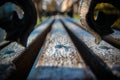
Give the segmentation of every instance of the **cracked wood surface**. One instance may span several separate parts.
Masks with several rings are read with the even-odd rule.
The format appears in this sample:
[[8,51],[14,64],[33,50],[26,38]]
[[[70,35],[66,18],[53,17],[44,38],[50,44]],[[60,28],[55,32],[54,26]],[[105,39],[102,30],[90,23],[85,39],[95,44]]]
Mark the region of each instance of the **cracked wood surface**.
[[81,80],[88,80],[90,79],[95,80],[95,77],[91,71],[85,63],[75,47],[70,38],[68,34],[59,20],[56,20],[52,27],[52,29],[50,33],[49,33],[47,37],[44,45],[39,53],[39,54],[30,73],[27,79],[30,80],[34,80],[32,79],[39,80],[37,79],[42,80],[44,79],[49,80]]
[[63,18],[62,19],[62,20],[65,24],[68,29],[73,32],[74,35],[85,43],[85,45],[87,45],[89,49],[91,49],[94,53],[96,55],[103,61],[106,63],[108,67],[112,70],[113,74],[117,74],[115,75],[120,76],[120,70],[119,72],[120,66],[120,57],[119,59],[120,55],[120,49],[118,49],[112,46],[106,42],[104,41],[100,41],[102,42],[98,45],[95,44],[94,41],[95,38],[90,34],[81,28],[70,22]]

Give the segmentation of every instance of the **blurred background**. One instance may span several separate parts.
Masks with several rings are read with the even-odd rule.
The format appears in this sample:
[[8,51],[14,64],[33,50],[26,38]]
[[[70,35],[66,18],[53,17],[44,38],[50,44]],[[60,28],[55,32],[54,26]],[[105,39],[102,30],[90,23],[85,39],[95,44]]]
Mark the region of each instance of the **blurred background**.
[[[75,19],[80,20],[79,13],[80,0],[33,0],[34,3],[35,3],[34,1],[40,1],[36,3],[39,3],[34,5],[37,5],[36,7],[36,9],[38,5],[39,9],[38,10],[38,15],[39,13],[41,17],[39,19],[38,17],[37,24],[38,24],[42,21],[50,17],[51,16],[56,14],[57,13],[61,14],[60,13],[70,17],[73,17]],[[119,29],[120,21],[120,12],[117,8],[110,4],[106,3],[101,3],[97,4],[94,10],[94,19],[97,19],[97,16],[100,11],[108,15],[117,16],[118,18],[115,23],[114,23],[112,27],[117,28]],[[68,7],[64,10],[61,10],[64,8],[62,7]],[[40,8],[41,6],[41,10]]]

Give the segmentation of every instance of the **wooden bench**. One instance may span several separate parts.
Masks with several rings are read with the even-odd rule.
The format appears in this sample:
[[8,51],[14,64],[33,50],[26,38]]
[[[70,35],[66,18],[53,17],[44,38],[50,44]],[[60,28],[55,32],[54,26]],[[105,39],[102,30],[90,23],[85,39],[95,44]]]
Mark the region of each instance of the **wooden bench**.
[[[80,22],[70,18],[58,16],[54,16],[39,25],[37,25],[35,29],[33,31],[28,38],[27,47],[25,47],[16,42],[8,43],[0,49],[0,79],[25,80],[77,80],[120,80],[120,49],[117,47],[110,44],[103,40],[102,41],[98,46],[94,42],[94,37],[90,34],[81,28],[80,23]],[[116,34],[115,32],[112,36],[113,36],[117,35]],[[54,20],[55,17],[55,22]]]
[[89,79],[95,80],[95,77],[80,55],[78,51],[75,47],[70,38],[68,34],[60,21],[61,20],[56,19],[53,25],[52,24],[52,29],[50,33],[48,34],[44,44],[41,50],[40,51],[38,56],[30,73],[27,79],[30,80],[62,80],[77,80],[75,79],[84,80],[91,80]]

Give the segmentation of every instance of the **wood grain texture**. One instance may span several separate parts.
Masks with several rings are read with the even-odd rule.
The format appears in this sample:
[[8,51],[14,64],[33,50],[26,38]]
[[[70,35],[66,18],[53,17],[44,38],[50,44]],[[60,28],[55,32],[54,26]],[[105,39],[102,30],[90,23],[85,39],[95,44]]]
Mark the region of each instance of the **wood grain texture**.
[[108,67],[112,70],[113,73],[119,76],[120,76],[120,70],[119,72],[120,64],[120,57],[119,59],[120,55],[120,50],[112,46],[106,42],[104,41],[100,41],[102,42],[98,45],[95,44],[94,41],[95,38],[90,34],[81,28],[70,22],[63,18],[62,20],[65,24],[68,29],[73,32],[73,33],[78,39],[83,41],[85,45],[87,45],[90,50],[92,50],[93,53],[99,57],[102,61],[106,63]]
[[59,20],[56,20],[52,27],[52,29],[50,33],[49,33],[47,37],[44,45],[39,53],[39,54],[30,73],[27,79],[30,80],[45,80],[77,80],[89,80],[89,79],[93,80],[96,78],[87,66],[80,55],[79,54],[77,50],[71,40],[68,34]]
[[54,19],[53,17],[51,18],[50,18],[42,23],[41,25],[36,26],[36,28],[30,35],[28,39],[28,45],[27,43],[28,48],[27,46],[25,50],[20,57],[15,60],[14,61],[14,62],[16,66],[17,70],[16,72],[17,72],[15,76],[14,75],[14,80],[21,79],[19,80],[23,80],[26,79],[28,75],[31,68],[32,68],[32,64],[33,65],[36,58],[39,52],[39,51],[41,48],[43,44],[43,43],[45,40],[47,33],[50,31],[52,23],[53,23]]

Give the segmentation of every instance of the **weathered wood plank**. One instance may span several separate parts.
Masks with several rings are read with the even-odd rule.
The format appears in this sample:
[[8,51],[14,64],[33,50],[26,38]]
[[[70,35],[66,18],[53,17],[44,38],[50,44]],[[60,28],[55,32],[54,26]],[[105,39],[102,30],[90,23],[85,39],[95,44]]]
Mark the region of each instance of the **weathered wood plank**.
[[43,22],[39,25],[36,26],[36,30],[35,28],[30,34],[27,41],[27,46],[29,46],[37,37],[39,35],[44,32],[44,30],[48,28],[53,21],[54,19],[52,16],[51,18]]
[[[28,47],[26,48],[15,42],[12,43],[7,46],[1,50],[0,51],[0,79],[6,79],[10,77],[11,75],[12,77],[13,72],[16,72],[16,75],[13,76],[13,79],[15,76],[15,79],[14,80],[18,79],[18,78],[22,80],[23,79],[25,79],[25,77],[28,73],[29,70],[27,69],[30,69],[30,63],[32,66],[35,56],[36,58],[37,53],[41,47],[39,47],[43,45],[42,44],[43,40],[44,42],[45,36],[49,30],[50,29],[50,25],[51,25],[54,19],[52,18],[50,18],[50,19],[44,22],[34,30],[31,34],[28,39]],[[36,47],[35,48],[35,49],[32,48]],[[25,64],[26,63],[28,64]]]
[[13,42],[7,46],[0,51],[0,64],[6,64],[13,61],[14,59],[20,55],[21,55],[21,51],[22,53],[25,49],[26,48],[16,42]]
[[120,31],[118,30],[114,30],[114,33],[111,34],[106,36],[103,36],[103,39],[109,43],[114,45],[118,48],[120,49]]
[[30,35],[28,39],[28,43],[27,46],[29,47],[26,47],[25,51],[16,59],[13,61],[16,66],[17,70],[15,76],[14,74],[13,80],[18,80],[16,79],[22,80],[26,79],[32,66],[34,63],[34,61],[36,58],[40,49],[41,49],[43,43],[48,32],[50,31],[52,23],[54,22],[54,18],[52,16],[51,18],[45,21],[40,25],[38,25],[38,26]]
[[27,79],[30,80],[62,80],[87,80],[91,79],[94,80],[95,78],[95,77],[83,60],[81,56],[79,54],[77,50],[71,40],[65,29],[64,29],[62,24],[61,24],[59,20],[56,20],[52,27],[52,29],[50,33],[48,35],[46,39],[46,41],[38,56],[30,73]]
[[[116,47],[120,49],[120,31],[118,30],[114,30],[114,33],[110,34],[111,35],[102,36],[103,40],[104,40]],[[72,18],[68,17],[66,17],[66,19],[73,23],[74,23],[79,26],[81,26],[81,24],[79,20],[76,20]],[[82,26],[81,28],[83,28]]]
[[[86,54],[86,59],[87,58],[89,59],[86,60],[90,63],[87,64],[91,64],[90,62],[91,61],[96,64],[96,65],[92,64],[92,65],[95,65],[91,67],[94,69],[93,70],[95,69],[96,70],[99,76],[100,74],[102,77],[106,77],[103,75],[105,72],[104,73],[101,71],[105,71],[103,70],[108,68],[107,67],[109,68],[111,69],[112,73],[119,77],[120,77],[120,70],[119,72],[120,66],[120,50],[112,46],[104,41],[103,41],[98,45],[95,44],[94,41],[95,38],[90,34],[81,28],[70,22],[63,18],[62,20],[63,22],[66,26],[69,31],[72,31],[69,33],[73,34],[76,39],[79,39],[76,41],[79,41],[74,43],[77,43],[79,45],[81,42],[83,47],[84,45],[86,49],[90,49],[87,51],[90,53]],[[101,65],[101,67],[102,69],[97,69],[95,68],[100,67]],[[100,62],[98,59],[95,58],[100,58]],[[105,68],[106,64],[108,66],[106,67]],[[88,55],[90,56],[87,57],[87,54]],[[93,60],[91,59],[92,57],[93,59]],[[99,64],[98,67],[97,64],[98,64]],[[102,65],[103,65],[104,65],[103,68]],[[85,54],[83,54],[84,55],[85,57]],[[101,62],[102,59],[102,64]]]
[[13,42],[11,43],[0,51],[0,79],[3,80],[8,78],[9,76],[10,78],[10,74],[11,76],[14,71],[15,73],[16,67],[14,63],[13,64],[13,60],[14,60],[19,56],[20,56],[25,49],[26,48],[21,45],[15,42]]
[[[71,22],[77,24],[75,25],[81,26],[81,25],[80,20],[77,20],[70,17],[66,17],[67,20]],[[81,28],[82,28],[83,27],[81,27]]]

